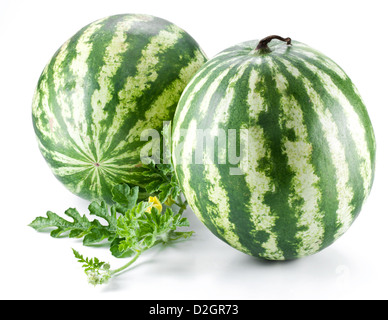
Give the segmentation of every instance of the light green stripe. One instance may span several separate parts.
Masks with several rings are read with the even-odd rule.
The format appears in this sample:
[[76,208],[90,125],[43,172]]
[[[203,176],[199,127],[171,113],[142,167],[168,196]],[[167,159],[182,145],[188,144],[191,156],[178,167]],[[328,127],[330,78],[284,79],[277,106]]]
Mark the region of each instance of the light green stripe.
[[199,107],[199,111],[198,113],[200,118],[202,119],[207,116],[208,116],[208,111],[211,99],[212,99],[215,92],[219,87],[221,82],[230,71],[230,69],[228,68],[222,72],[215,78],[207,89],[205,94]]
[[[179,146],[176,145],[175,152],[181,147],[182,152],[178,156],[180,157],[179,161],[179,165],[181,166],[182,173],[181,177],[183,177],[180,182],[181,182],[182,190],[184,190],[184,194],[191,208],[198,218],[205,224],[205,219],[203,218],[201,210],[196,206],[196,202],[197,196],[190,184],[191,176],[191,168],[193,152],[197,143],[196,138],[196,133],[197,125],[196,120],[192,120],[189,125],[187,131],[183,145]],[[178,164],[178,159],[174,157],[174,163]],[[173,153],[173,158],[175,154]]]
[[191,60],[187,66],[181,69],[178,79],[172,82],[162,93],[145,113],[145,120],[139,120],[130,131],[126,139],[128,142],[133,142],[138,140],[142,131],[147,128],[156,128],[161,126],[161,119],[169,119],[170,111],[166,106],[174,106],[179,99],[183,90],[184,90],[191,77],[204,63],[204,58],[201,51],[197,50],[196,53],[195,58]]
[[[205,65],[201,70],[196,73],[189,83],[185,88],[181,96],[186,98],[184,105],[180,102],[178,107],[179,113],[174,118],[175,128],[181,128],[182,124],[185,119],[188,112],[190,108],[192,101],[198,92],[203,86],[215,70],[210,68],[214,65],[217,65],[216,61],[212,61],[212,62]],[[179,139],[175,139],[173,134],[172,140],[174,144],[178,143]],[[190,95],[187,97],[186,91],[190,91]],[[204,73],[207,76],[203,76]],[[198,81],[197,83],[197,79],[201,79]],[[180,134],[177,131],[176,134]],[[193,83],[194,87],[192,89]]]
[[[145,113],[145,119],[139,119],[129,132],[126,138],[118,144],[115,150],[115,156],[110,155],[108,162],[103,163],[111,163],[124,158],[136,156],[139,157],[138,162],[140,162],[139,150],[128,150],[127,145],[132,142],[138,142],[143,131],[147,129],[158,128],[162,125],[162,119],[169,119],[170,115],[170,112],[166,106],[174,106],[179,99],[180,95],[189,81],[191,75],[195,74],[195,70],[198,70],[203,64],[205,59],[200,50],[197,50],[195,54],[195,58],[191,60],[189,64],[181,69],[179,77],[162,92],[151,106]],[[157,143],[157,141],[152,141],[149,143]]]
[[297,52],[300,51],[301,54],[310,58],[323,65],[334,72],[340,77],[344,80],[348,79],[348,78],[345,72],[332,60],[321,53],[304,44],[299,42],[295,42],[293,45],[293,49],[298,49]]
[[207,206],[210,219],[213,221],[213,225],[217,228],[219,234],[232,246],[240,251],[248,253],[250,251],[241,244],[238,236],[235,231],[235,225],[230,220],[230,213],[229,196],[227,192],[220,182],[222,178],[216,164],[211,163],[210,159],[206,159],[206,154],[204,161],[206,163],[204,167],[205,169],[205,180],[208,184],[207,193],[208,191],[208,198],[213,204]]
[[[219,127],[224,127],[229,120],[230,115],[229,108],[235,96],[235,89],[234,87],[241,78],[244,73],[249,66],[249,63],[245,63],[239,65],[233,76],[229,77],[228,85],[227,89],[223,97],[218,104],[214,113],[213,118],[213,124],[214,124],[211,128],[213,132],[217,132]],[[231,64],[230,68],[221,73],[220,76],[215,79],[212,84],[208,91],[212,95],[205,97],[208,99],[202,101],[200,110],[201,114],[208,114],[207,110],[209,110],[210,100],[215,91],[227,74],[231,72],[235,66],[240,63]],[[213,85],[217,87],[215,89]]]
[[112,79],[116,74],[122,63],[123,58],[122,55],[129,47],[129,43],[126,41],[128,32],[136,21],[141,21],[140,17],[133,15],[128,15],[118,22],[115,33],[111,41],[106,48],[103,65],[97,80],[99,89],[95,90],[91,97],[92,115],[93,123],[92,127],[93,143],[95,145],[97,156],[96,162],[101,163],[103,152],[100,143],[100,134],[104,129],[104,125],[100,124],[105,120],[106,120],[109,114],[104,108],[113,99],[114,83]]
[[94,190],[95,194],[102,196],[102,191],[101,178],[102,174],[99,167],[94,167],[93,171],[92,169],[93,174],[91,180],[91,182],[90,189]]
[[337,126],[328,108],[324,104],[317,92],[313,88],[312,84],[307,78],[303,77],[302,79],[306,90],[311,100],[314,110],[317,114],[324,132],[324,138],[326,139],[330,152],[331,157],[335,168],[337,180],[336,186],[339,205],[336,213],[337,215],[337,223],[341,226],[335,236],[336,239],[345,232],[350,226],[353,220],[352,211],[353,213],[354,208],[351,203],[354,195],[352,188],[349,185],[349,168],[346,159],[344,147],[339,138]]
[[[209,205],[209,211],[213,211],[211,217],[215,226],[217,227],[218,231],[228,243],[239,250],[248,253],[249,250],[242,245],[235,231],[235,226],[230,219],[230,206],[228,201],[229,196],[226,190],[221,183],[222,178],[217,166],[214,162],[214,154],[209,155],[207,151],[214,152],[213,148],[205,148],[203,161],[205,170],[205,181],[209,182],[208,195],[209,199],[214,205]],[[219,102],[213,116],[213,126],[209,127],[208,133],[213,137],[218,136],[218,129],[225,126],[229,119],[229,107],[235,97],[235,84],[239,81],[249,65],[248,63],[239,65],[233,76],[229,79],[227,89],[223,97]],[[201,108],[200,113],[204,114],[208,114],[207,110],[209,107],[211,98],[218,88],[222,80],[224,80],[225,76],[232,71],[235,65],[232,65],[222,73],[214,80],[201,104]]]
[[[249,90],[250,88],[249,94],[247,100],[248,105],[250,106],[249,111],[249,116],[252,121],[256,121],[259,119],[259,115],[263,112],[268,112],[268,105],[265,99],[262,94],[262,88],[264,88],[264,76],[254,69],[252,68],[249,80]],[[259,65],[264,62],[264,58],[262,58],[260,63],[258,60]]]
[[[51,149],[49,150],[44,146],[40,140],[38,140],[39,147],[45,157],[49,157],[53,160],[51,161],[59,162],[64,164],[68,164],[76,166],[84,166],[84,169],[91,166],[91,164],[89,161],[85,161],[81,159],[76,159],[72,157],[70,157],[64,154],[57,151]],[[51,169],[55,170],[55,167]]]
[[[69,184],[66,186],[70,189],[69,190],[76,194],[80,194],[84,188],[86,188],[90,190],[93,195],[96,195],[96,193],[92,191],[94,189],[91,185],[88,180],[92,178],[89,177],[93,175],[95,171],[93,170],[86,170],[84,175],[82,180],[81,180],[76,184],[74,186],[74,183]],[[98,196],[100,196],[99,193]]]
[[[57,129],[57,125],[55,121],[54,122],[55,117],[53,113],[50,108],[50,105],[48,100],[49,94],[48,77],[48,73],[49,63],[45,68],[40,78],[40,83],[38,88],[36,89],[33,102],[33,113],[36,120],[35,124],[37,128],[41,133],[44,137],[48,137],[56,143],[58,142],[54,133]],[[48,126],[43,123],[45,117],[49,122]]]
[[371,188],[373,171],[372,171],[371,156],[368,147],[365,129],[359,116],[349,101],[340,89],[335,85],[330,76],[325,73],[310,63],[305,62],[306,66],[313,72],[318,75],[325,89],[342,107],[346,115],[347,128],[349,131],[356,147],[357,153],[361,160],[360,168],[360,172],[363,179],[364,189],[364,196],[367,197]]
[[102,149],[108,150],[116,133],[122,126],[127,118],[128,112],[136,112],[137,104],[137,98],[142,95],[144,91],[151,87],[153,83],[158,77],[157,66],[159,62],[158,54],[173,46],[183,35],[183,31],[176,26],[170,25],[167,29],[159,32],[159,34],[151,39],[149,44],[143,49],[141,58],[136,66],[137,72],[136,76],[131,76],[127,79],[123,89],[117,93],[120,101],[116,108],[116,114],[111,126],[108,131],[106,139]]
[[[246,165],[240,163],[240,168],[245,174],[245,180],[249,189],[251,194],[249,204],[249,208],[251,216],[251,221],[255,227],[255,231],[265,231],[268,235],[268,240],[264,243],[259,244],[265,251],[264,255],[270,259],[277,260],[284,260],[283,253],[278,246],[277,239],[277,235],[272,230],[275,225],[278,218],[271,212],[271,208],[265,204],[265,194],[269,192],[274,192],[275,185],[273,183],[271,177],[268,177],[264,171],[258,170],[260,162],[264,159],[271,159],[271,150],[265,147],[265,143],[266,139],[262,128],[258,126],[249,126],[248,131],[248,162]],[[255,123],[257,122],[261,113],[268,111],[268,106],[265,99],[262,95],[262,91],[258,90],[263,76],[253,68],[249,78],[249,93],[247,98],[247,102],[249,106],[249,110],[250,122]]]
[[285,77],[277,70],[274,71],[277,76],[275,80],[277,88],[281,96],[280,101],[280,105],[282,109],[281,116],[279,120],[283,131],[292,129],[296,137],[291,141],[285,134],[282,140],[283,146],[288,159],[288,165],[294,173],[292,180],[292,186],[291,193],[289,197],[289,204],[297,213],[298,219],[297,226],[303,231],[298,231],[296,236],[300,241],[297,255],[302,256],[310,255],[319,251],[323,241],[325,229],[323,220],[324,215],[320,210],[319,205],[322,195],[318,186],[319,178],[316,174],[311,161],[313,146],[309,143],[307,128],[304,123],[304,117],[302,109],[295,98],[287,93],[288,83]]
[[[186,99],[183,105],[181,101],[178,108],[179,112],[175,118],[174,116],[174,127],[181,128],[184,121],[190,109],[193,100],[201,89],[203,89],[204,85],[219,69],[234,63],[237,59],[233,59],[231,60],[220,62],[216,60],[213,60],[205,65],[201,70],[197,72],[193,78],[191,79],[190,84],[186,86],[185,90],[183,91],[181,100]],[[206,92],[210,97],[218,87],[215,87],[214,86],[213,90],[207,89]],[[173,147],[179,141],[174,138],[174,133],[172,139],[173,143]],[[185,92],[191,92],[188,94]],[[215,68],[212,67],[215,66]]]
[[[62,61],[65,53],[55,61],[54,70],[54,83],[56,95],[56,99],[61,108],[61,114],[66,126],[66,130],[68,134],[74,142],[87,156],[88,160],[93,163],[97,162],[89,146],[89,139],[86,138],[87,126],[87,121],[84,109],[78,106],[84,106],[85,92],[85,77],[88,71],[88,65],[87,61],[92,51],[93,44],[90,40],[94,33],[100,29],[104,20],[100,20],[89,25],[78,40],[75,49],[77,53],[75,57],[70,64],[70,68],[73,73],[74,86],[69,102],[69,94],[63,89],[67,83],[66,76],[62,69]],[[85,157],[82,153],[79,157]],[[79,135],[80,132],[85,134]]]

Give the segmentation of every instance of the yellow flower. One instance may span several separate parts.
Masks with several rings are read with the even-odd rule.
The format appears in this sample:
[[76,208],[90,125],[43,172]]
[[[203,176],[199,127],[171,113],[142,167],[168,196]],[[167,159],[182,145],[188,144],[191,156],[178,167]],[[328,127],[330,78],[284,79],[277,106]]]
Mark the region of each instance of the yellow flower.
[[157,197],[149,197],[149,201],[152,205],[146,210],[146,212],[151,213],[151,211],[152,207],[156,208],[159,212],[159,214],[162,210],[162,208],[163,208],[161,203]]

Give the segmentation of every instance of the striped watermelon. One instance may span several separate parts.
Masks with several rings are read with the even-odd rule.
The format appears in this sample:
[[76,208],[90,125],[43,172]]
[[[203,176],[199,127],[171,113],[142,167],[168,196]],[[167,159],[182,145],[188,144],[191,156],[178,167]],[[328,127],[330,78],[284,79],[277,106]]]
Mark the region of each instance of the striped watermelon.
[[[375,141],[373,129],[367,111],[357,90],[343,70],[328,57],[304,44],[279,37],[269,37],[257,47],[258,41],[248,41],[225,50],[206,63],[189,83],[180,99],[174,119],[172,133],[173,161],[178,180],[193,211],[211,232],[234,248],[248,254],[270,260],[288,260],[314,254],[327,247],[347,231],[358,215],[365,200],[370,193],[374,176],[375,160]],[[228,143],[219,145],[226,137]],[[239,156],[237,163],[235,155]]]
[[140,152],[147,142],[140,139],[141,133],[148,129],[162,130],[163,121],[172,120],[180,95],[190,79],[205,62],[206,58],[196,41],[182,29],[167,21],[150,15],[126,14],[107,17],[87,25],[66,42],[55,54],[44,70],[39,80],[33,102],[33,123],[41,152],[55,175],[69,190],[83,198],[91,200],[104,199],[108,201],[111,197],[111,187],[117,184],[126,183],[142,186],[146,183],[141,175],[140,160]]

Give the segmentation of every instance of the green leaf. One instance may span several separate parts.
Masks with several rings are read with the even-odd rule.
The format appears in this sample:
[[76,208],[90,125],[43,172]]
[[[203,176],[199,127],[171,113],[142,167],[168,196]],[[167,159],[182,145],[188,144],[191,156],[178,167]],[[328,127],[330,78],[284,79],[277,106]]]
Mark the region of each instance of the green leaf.
[[153,194],[157,193],[159,190],[160,186],[163,181],[162,179],[158,179],[148,184],[146,187],[147,192],[152,195]]
[[104,219],[108,222],[108,226],[104,226],[96,219],[90,221],[85,215],[81,216],[77,210],[72,208],[65,211],[65,215],[73,219],[73,221],[69,221],[50,211],[47,212],[47,218],[43,217],[38,217],[31,223],[28,225],[38,231],[46,229],[56,228],[51,231],[50,235],[55,238],[66,237],[66,233],[69,238],[80,238],[84,237],[83,244],[87,246],[98,243],[107,238],[112,240],[116,234],[116,217],[114,209],[111,215],[107,206],[104,202],[100,205],[94,201],[89,207],[90,213],[100,217]]
[[103,201],[100,203],[94,201],[88,207],[90,215],[96,216],[106,221],[108,225],[102,225],[97,219],[89,220],[85,215],[81,216],[77,210],[72,208],[68,209],[64,214],[69,217],[74,221],[67,220],[50,211],[47,212],[47,217],[37,217],[29,226],[38,231],[55,228],[51,232],[51,236],[55,238],[65,237],[66,235],[70,238],[83,238],[83,245],[88,246],[99,243],[106,239],[111,242],[116,238],[117,222],[118,217],[117,213],[123,214],[135,207],[138,200],[139,191],[139,187],[132,188],[125,184],[115,186],[112,190],[113,198],[115,204],[110,207]]
[[180,195],[181,191],[179,184],[176,178],[174,170],[172,165],[167,163],[159,164],[155,164],[152,160],[150,164],[144,165],[145,170],[143,173],[144,176],[152,177],[153,181],[152,181],[146,185],[146,191],[151,195],[157,196],[161,202],[161,203],[165,203],[169,197],[175,202]]
[[31,223],[28,225],[38,231],[50,228],[57,228],[51,231],[51,236],[55,238],[59,238],[69,231],[69,238],[80,238],[89,232],[92,228],[96,228],[102,227],[100,223],[96,220],[90,221],[85,216],[81,216],[76,209],[71,208],[65,211],[65,215],[73,219],[73,221],[69,221],[62,218],[56,214],[50,211],[47,212],[47,217],[38,217]]
[[85,236],[83,241],[84,245],[90,245],[98,243],[105,239],[112,241],[116,237],[117,221],[117,216],[116,209],[113,205],[110,209],[105,202],[101,202],[100,204],[96,202],[92,202],[89,206],[89,211],[91,215],[94,215],[104,219],[108,224],[107,226],[95,227],[91,229],[89,233]]
[[170,183],[162,183],[164,184],[160,185],[159,190],[160,192],[158,196],[159,200],[163,203],[167,200],[168,196],[171,195],[174,188],[174,186]]
[[187,219],[178,214],[176,214],[169,208],[166,209],[164,213],[160,213],[156,208],[152,207],[150,212],[145,211],[149,208],[149,204],[140,206],[140,203],[137,207],[126,213],[126,215],[119,218],[117,226],[117,233],[121,240],[117,242],[117,246],[114,250],[125,251],[134,251],[132,252],[144,251],[159,243],[167,243],[182,238],[187,238],[191,236],[193,232],[176,232],[177,228],[190,226]]
[[136,253],[134,251],[129,248],[128,248],[125,250],[120,250],[120,243],[121,243],[126,240],[123,238],[115,238],[112,242],[110,247],[110,251],[113,256],[117,258],[127,258],[132,256]]
[[115,202],[115,206],[117,211],[123,214],[127,211],[133,208],[136,204],[138,199],[139,193],[139,187],[135,187],[131,188],[128,185],[124,184],[123,184],[115,186],[112,190],[113,200]]
[[72,249],[75,257],[79,263],[81,263],[88,278],[89,283],[94,285],[107,283],[111,277],[112,273],[110,269],[110,265],[108,263],[101,261],[97,258],[84,258],[79,252],[74,249]]
[[[182,218],[181,213],[185,210],[187,202],[183,203],[180,197],[181,190],[175,176],[173,168],[170,164],[156,164],[152,161],[145,166],[144,175],[152,178],[146,188],[149,194],[156,196],[159,202],[152,198],[149,202],[145,200],[141,201],[144,195],[144,189],[126,184],[117,185],[112,190],[113,206],[108,206],[106,202],[92,202],[88,207],[90,215],[103,219],[104,225],[97,219],[88,219],[85,215],[81,216],[77,210],[72,208],[66,210],[65,215],[71,219],[65,219],[50,211],[47,212],[46,217],[38,217],[29,225],[37,231],[51,228],[51,236],[57,238],[67,236],[71,238],[83,238],[83,244],[87,246],[99,243],[106,239],[110,242],[110,250],[113,256],[120,258],[125,258],[134,256],[131,261],[121,268],[111,271],[108,264],[96,258],[84,258],[80,253],[73,249],[74,255],[82,265],[88,277],[90,283],[94,285],[105,283],[114,275],[130,266],[144,251],[160,243],[166,244],[172,241],[188,238],[194,233],[190,231],[186,232],[176,229],[190,226],[186,218]],[[180,207],[179,213],[175,214],[168,206],[175,204]],[[164,203],[163,211],[160,207],[159,201]]]

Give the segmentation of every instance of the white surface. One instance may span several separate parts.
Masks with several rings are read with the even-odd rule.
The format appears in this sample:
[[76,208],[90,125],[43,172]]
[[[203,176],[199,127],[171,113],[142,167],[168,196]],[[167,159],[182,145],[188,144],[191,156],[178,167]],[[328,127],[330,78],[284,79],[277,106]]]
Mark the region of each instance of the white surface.
[[[0,0],[0,142],[1,193],[0,226],[0,299],[312,299],[388,299],[388,262],[387,167],[388,103],[386,98],[388,85],[387,1],[217,1],[146,1],[85,1],[41,1]],[[69,207],[75,207],[86,213],[87,203],[70,194],[52,175],[38,149],[31,123],[31,103],[34,87],[45,65],[59,46],[83,26],[99,18],[118,13],[144,13],[156,15],[176,23],[190,33],[201,45],[209,57],[236,43],[275,34],[292,37],[323,52],[343,67],[359,89],[368,108],[377,136],[378,149],[376,178],[372,193],[359,218],[348,232],[331,247],[316,255],[297,261],[282,263],[261,262],[229,247],[208,232],[189,210],[187,214],[197,235],[189,241],[163,249],[154,249],[142,256],[130,271],[113,280],[108,286],[96,288],[88,285],[80,266],[74,259],[71,250],[72,246],[87,256],[94,256],[110,261],[113,267],[119,267],[123,262],[112,257],[106,248],[85,248],[79,240],[54,239],[45,233],[38,233],[26,226],[36,217],[45,215],[47,209],[61,214]]]

